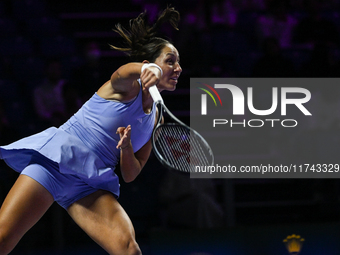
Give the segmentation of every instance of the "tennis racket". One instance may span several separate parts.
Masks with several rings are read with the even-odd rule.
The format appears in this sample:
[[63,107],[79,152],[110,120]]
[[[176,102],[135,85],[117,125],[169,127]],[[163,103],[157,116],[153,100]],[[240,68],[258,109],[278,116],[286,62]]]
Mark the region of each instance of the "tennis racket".
[[[177,170],[183,172],[194,172],[197,165],[198,166],[209,166],[213,165],[214,159],[213,153],[209,145],[203,137],[196,131],[183,123],[172,114],[165,105],[163,100],[156,86],[156,84],[148,89],[158,109],[158,114],[157,123],[153,131],[151,140],[154,152],[158,160],[165,166],[173,170]],[[163,111],[169,115],[173,122],[161,124],[163,113]]]

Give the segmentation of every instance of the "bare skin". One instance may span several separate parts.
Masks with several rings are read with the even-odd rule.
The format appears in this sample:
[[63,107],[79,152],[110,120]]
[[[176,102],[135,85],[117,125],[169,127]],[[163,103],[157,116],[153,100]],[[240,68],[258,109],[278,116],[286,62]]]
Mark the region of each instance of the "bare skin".
[[40,184],[31,178],[25,175],[20,175],[19,177],[8,194],[0,210],[0,255],[8,254],[12,250],[22,237],[44,214],[52,204],[54,200],[51,194]]
[[133,226],[127,214],[111,193],[100,190],[80,200],[73,204],[68,208],[68,212],[73,219],[92,239],[110,254],[121,255],[129,254],[133,255],[141,254],[140,249],[135,239],[135,235]]
[[[87,234],[110,254],[139,255],[141,251],[135,239],[134,229],[129,217],[113,195],[106,191],[99,190],[72,204],[67,210],[69,214],[73,219]],[[9,254],[22,237],[45,213],[54,201],[52,195],[41,184],[27,176],[21,174],[7,196],[0,210],[0,255]],[[177,80],[182,70],[179,64],[179,55],[174,45],[168,44],[163,50],[160,56],[154,62],[162,68],[163,77],[157,67],[147,67],[141,75],[141,68],[144,63],[130,63],[121,67],[112,74],[111,80],[106,83],[96,93],[105,99],[114,99],[122,102],[130,100],[136,97],[140,88],[136,79],[140,78],[143,86],[143,108],[146,113],[151,112],[153,101],[147,89],[156,83],[159,91],[168,90],[172,91],[176,88]],[[144,166],[151,152],[151,141],[147,142],[140,150],[134,154],[130,139],[131,126],[118,128],[117,132],[121,138],[117,146],[121,151],[121,170],[124,181],[129,182],[136,178]]]

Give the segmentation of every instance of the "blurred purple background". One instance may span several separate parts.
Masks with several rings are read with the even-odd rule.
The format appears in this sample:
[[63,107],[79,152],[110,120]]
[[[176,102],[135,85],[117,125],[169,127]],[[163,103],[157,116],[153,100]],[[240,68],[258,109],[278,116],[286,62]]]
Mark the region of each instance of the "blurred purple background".
[[[160,11],[169,3],[181,12],[181,20],[178,32],[165,25],[160,34],[171,38],[180,53],[183,71],[177,90],[172,93],[164,93],[164,99],[169,109],[185,122],[189,124],[189,77],[340,77],[340,56],[339,39],[340,21],[339,0],[299,0],[295,1],[271,0],[181,0],[165,1],[129,0],[124,1],[2,0],[0,4],[0,144],[5,144],[42,130],[50,125],[58,126],[71,116],[110,76],[114,70],[129,60],[125,56],[110,49],[109,44],[119,45],[122,41],[112,30],[118,21],[124,26],[141,12],[147,9],[148,19],[151,23]],[[317,234],[338,235],[340,204],[339,180],[300,180],[288,179],[266,180],[193,180],[164,169],[152,154],[150,160],[137,180],[131,184],[122,183],[122,194],[119,200],[130,216],[136,228],[137,240],[146,254],[193,254],[204,251],[208,254],[287,254],[281,241],[294,230],[307,239],[303,254],[338,254],[338,242],[319,240]],[[63,209],[54,204],[39,223],[29,231],[12,254],[105,254],[75,224]],[[1,202],[17,177],[16,173],[0,162],[0,196]],[[310,127],[314,133],[321,129],[327,141],[332,140],[339,127],[339,122],[337,118],[328,127]],[[325,101],[338,101],[338,91],[329,91],[325,88]],[[212,240],[202,241],[198,236],[210,233]],[[269,240],[268,246],[261,240],[261,233]],[[308,238],[318,244],[317,248],[307,243]],[[259,237],[254,237],[251,233],[257,233]]]

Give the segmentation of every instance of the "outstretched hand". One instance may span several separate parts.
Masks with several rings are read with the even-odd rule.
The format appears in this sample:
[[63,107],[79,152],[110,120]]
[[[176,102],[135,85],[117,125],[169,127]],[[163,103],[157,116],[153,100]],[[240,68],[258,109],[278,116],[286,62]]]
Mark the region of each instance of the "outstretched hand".
[[117,145],[116,148],[121,150],[126,148],[130,146],[131,146],[131,125],[129,125],[125,128],[126,127],[119,127],[115,133],[120,135],[120,140]]

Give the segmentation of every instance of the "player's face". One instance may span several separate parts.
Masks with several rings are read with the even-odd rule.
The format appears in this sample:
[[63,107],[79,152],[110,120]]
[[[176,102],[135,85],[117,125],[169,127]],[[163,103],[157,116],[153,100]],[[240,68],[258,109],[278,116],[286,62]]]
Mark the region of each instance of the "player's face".
[[163,75],[158,85],[157,86],[159,90],[159,91],[166,90],[172,91],[176,89],[176,84],[177,86],[178,79],[182,71],[182,69],[179,63],[179,54],[176,48],[171,44],[167,44],[163,49],[159,57],[156,59],[155,64],[159,65],[162,69],[163,71]]

